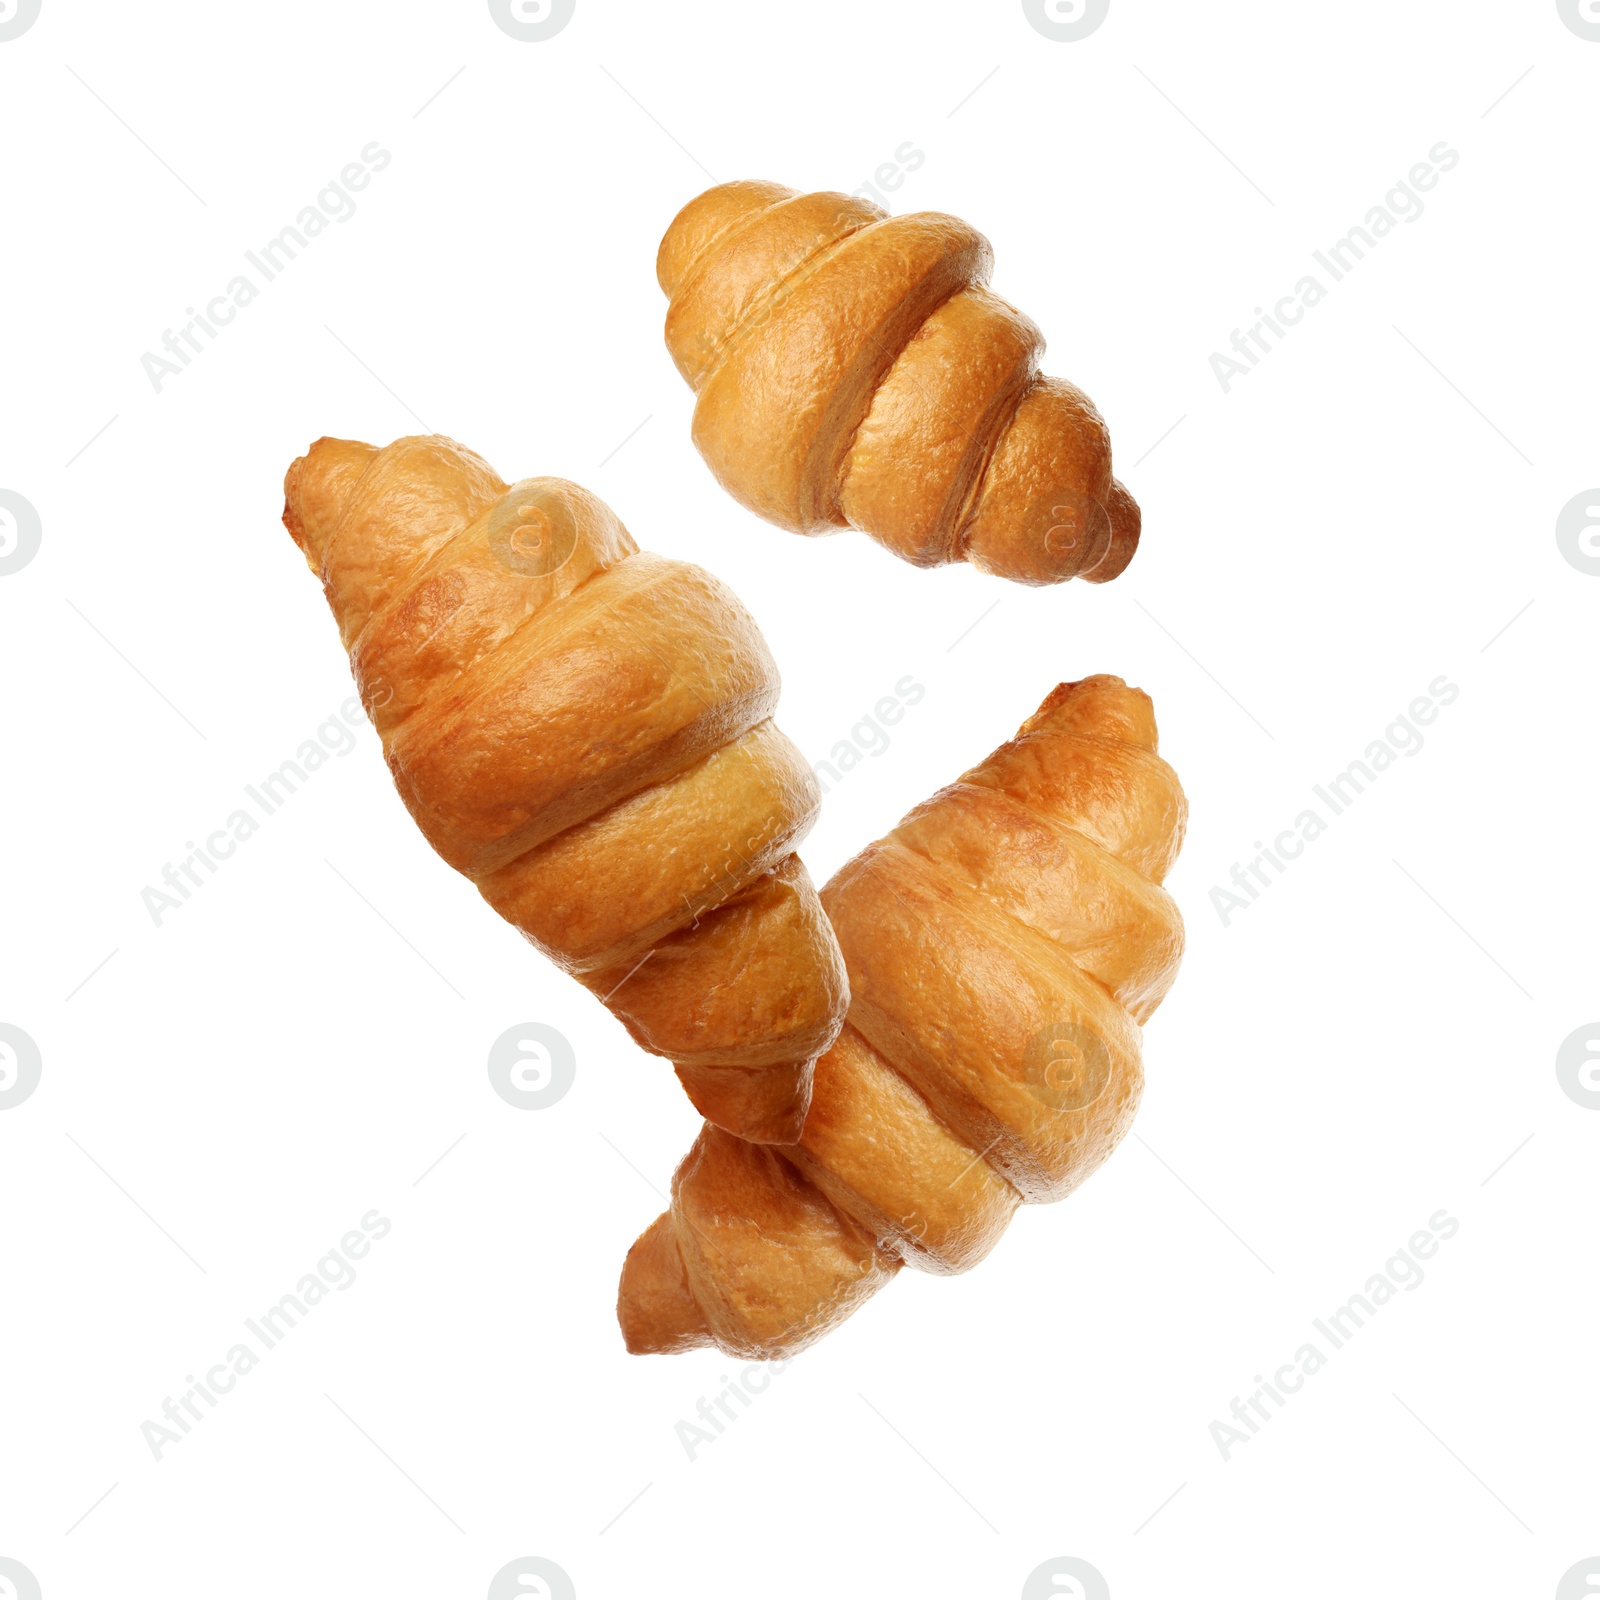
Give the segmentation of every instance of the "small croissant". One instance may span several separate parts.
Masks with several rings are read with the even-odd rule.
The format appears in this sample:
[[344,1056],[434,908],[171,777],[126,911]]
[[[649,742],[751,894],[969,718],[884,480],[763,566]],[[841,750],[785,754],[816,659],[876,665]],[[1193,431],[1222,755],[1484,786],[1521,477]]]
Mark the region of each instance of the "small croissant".
[[840,952],[796,848],[818,814],[819,786],[802,755],[770,720],[779,695],[779,673],[755,623],[724,585],[700,568],[640,551],[610,508],[575,483],[538,477],[508,487],[476,454],[437,436],[403,438],[384,448],[324,437],[288,469],[284,522],[324,587],[399,793],[430,844],[528,939],[604,1002],[645,1050],[671,1058],[693,1103],[711,1122],[747,1140],[793,1140],[805,1116],[814,1061],[839,1033],[848,999]]
[[816,1067],[813,1101],[797,1144],[757,1147],[707,1125],[672,1181],[671,1207],[633,1245],[620,1278],[619,1321],[630,1352],[671,1353],[710,1343],[743,1358],[789,1357],[840,1323],[905,1265],[944,1275],[968,1270],[992,1249],[1019,1204],[1060,1200],[1102,1164],[1131,1125],[1141,1090],[1140,1027],[1171,987],[1183,949],[1182,919],[1161,883],[1180,846],[1187,806],[1176,776],[1160,757],[1150,700],[1112,676],[1059,685],[1013,739],[840,870],[821,896],[843,951],[852,990],[848,1023]]
[[830,192],[802,194],[772,183],[742,180],[708,189],[681,210],[660,242],[656,276],[667,297],[666,342],[679,371],[697,395],[692,437],[724,489],[757,515],[795,533],[824,534],[853,525],[914,565],[960,561],[1025,584],[1110,580],[1126,567],[1139,540],[1139,506],[1112,474],[1107,426],[1086,395],[1069,383],[1037,374],[1044,338],[1033,322],[986,289],[993,260],[988,240],[958,218],[932,212],[892,217],[873,202]]

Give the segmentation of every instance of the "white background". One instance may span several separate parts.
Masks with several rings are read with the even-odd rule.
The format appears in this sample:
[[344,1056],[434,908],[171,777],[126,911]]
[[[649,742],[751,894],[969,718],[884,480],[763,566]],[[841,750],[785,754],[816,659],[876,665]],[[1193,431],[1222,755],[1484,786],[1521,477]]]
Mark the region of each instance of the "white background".
[[[1554,1595],[1563,1572],[1598,1551],[1595,1247],[1599,1115],[1561,1092],[1556,1048],[1596,1015],[1593,660],[1599,582],[1561,557],[1557,513],[1596,482],[1594,115],[1600,56],[1546,1],[1325,7],[1118,0],[1092,38],[1054,43],[1014,3],[677,7],[584,0],[558,38],[518,43],[478,4],[45,4],[37,24],[0,48],[6,247],[0,483],[38,508],[43,547],[0,585],[0,666],[7,686],[2,1020],[38,1042],[43,1082],[0,1123],[0,1553],[33,1571],[45,1596],[485,1595],[494,1572],[524,1554],[559,1563],[580,1596],[1014,1595],[1052,1557],[1090,1561],[1116,1596]],[[643,546],[714,569],[754,611],[786,676],[779,723],[818,761],[907,673],[927,694],[832,793],[804,854],[817,880],[1011,732],[1056,682],[1108,670],[1149,691],[1193,815],[1172,888],[1191,930],[1180,981],[1146,1031],[1148,1089],[1135,1138],[1069,1203],[1023,1212],[989,1262],[959,1280],[904,1274],[690,1460],[674,1429],[736,1369],[720,1354],[630,1359],[613,1322],[616,1273],[698,1124],[672,1077],[431,855],[396,798],[367,728],[158,929],[140,895],[348,698],[349,675],[321,597],[279,522],[282,471],[320,433],[380,441],[429,428],[466,441],[506,475],[564,474],[606,497]],[[993,241],[996,289],[1040,322],[1052,371],[1094,396],[1146,521],[1142,549],[1117,583],[1030,592],[962,567],[918,573],[857,534],[806,542],[755,521],[720,491],[688,442],[692,398],[665,355],[653,254],[671,215],[715,176],[853,190],[908,142],[925,156],[889,200],[966,217]],[[348,1291],[333,1294],[158,1464],[140,1429],[373,1207],[393,1222]],[[1443,1207],[1460,1232],[1274,1419],[1225,1463],[1208,1430]],[[1270,356],[1225,395],[1208,361],[1444,140],[1460,163]],[[1282,877],[1225,927],[1208,896],[1442,674],[1460,697]],[[393,162],[160,394],[140,362],[374,139]],[[577,1050],[577,1085],[551,1110],[514,1110],[488,1084],[488,1045],[524,1020],[556,1026]]]

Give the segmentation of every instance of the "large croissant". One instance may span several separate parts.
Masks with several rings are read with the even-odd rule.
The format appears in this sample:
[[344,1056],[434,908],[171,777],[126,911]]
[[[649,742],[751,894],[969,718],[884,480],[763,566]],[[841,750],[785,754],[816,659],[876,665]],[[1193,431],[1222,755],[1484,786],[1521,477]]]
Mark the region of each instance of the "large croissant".
[[657,277],[669,298],[665,339],[678,369],[696,393],[694,440],[720,482],[740,503],[778,526],[810,535],[856,526],[908,561],[925,567],[963,559],[988,572],[1030,584],[1113,579],[1131,560],[1141,528],[1138,505],[1112,474],[1107,427],[1087,396],[1067,382],[1037,374],[1044,338],[1032,321],[986,290],[993,258],[987,239],[960,219],[931,212],[891,218],[873,202],[830,192],[803,194],[765,182],[741,181],[710,188],[679,211],[658,248]]
[[604,1001],[645,1049],[671,1058],[695,1106],[716,1124],[751,1140],[794,1139],[806,1112],[813,1062],[840,1031],[848,993],[837,945],[795,847],[815,820],[819,786],[803,757],[770,720],[780,690],[777,669],[754,622],[725,587],[699,568],[642,552],[606,505],[573,482],[537,477],[508,488],[480,458],[445,438],[419,436],[384,447],[322,438],[287,471],[284,522],[323,584],[399,792],[430,844],[532,942]]
[[1184,941],[1179,911],[1159,884],[1180,847],[1187,806],[1175,774],[1159,756],[1150,700],[1112,676],[1059,686],[1013,739],[844,867],[822,892],[846,959],[852,994],[848,1025],[817,1066],[812,1104],[797,1146],[758,1148],[708,1125],[673,1179],[671,1206],[633,1245],[622,1273],[618,1316],[630,1351],[670,1353],[710,1342],[739,1357],[789,1356],[840,1323],[905,1264],[940,1274],[964,1271],[987,1255],[1020,1203],[1061,1199],[1104,1161],[1131,1124],[1141,1089],[1140,1028],[1174,980]]

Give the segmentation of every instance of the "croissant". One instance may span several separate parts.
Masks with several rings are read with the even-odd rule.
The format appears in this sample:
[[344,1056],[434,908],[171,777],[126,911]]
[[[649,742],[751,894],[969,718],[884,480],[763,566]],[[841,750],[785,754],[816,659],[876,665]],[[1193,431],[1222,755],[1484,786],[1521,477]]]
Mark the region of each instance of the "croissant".
[[1141,1091],[1140,1028],[1173,982],[1183,949],[1182,919],[1160,883],[1180,847],[1187,805],[1175,774],[1159,756],[1150,700],[1112,676],[1058,686],[1013,739],[840,870],[821,895],[843,951],[852,988],[848,1023],[816,1067],[812,1103],[797,1144],[756,1146],[707,1125],[672,1181],[671,1207],[632,1246],[620,1279],[618,1317],[630,1352],[670,1353],[709,1343],[742,1358],[791,1356],[851,1314],[904,1264],[935,1273],[964,1272],[989,1253],[1020,1203],[1059,1200],[1101,1165],[1130,1126]]
[[715,1124],[747,1140],[794,1140],[806,1113],[813,1063],[841,1029],[848,995],[839,949],[796,848],[818,814],[819,788],[806,760],[772,722],[780,677],[758,628],[731,592],[701,568],[642,552],[607,505],[573,482],[535,477],[509,487],[475,454],[439,436],[403,438],[385,448],[324,437],[288,469],[284,522],[324,587],[399,793],[427,839],[521,934],[600,998],[644,1049],[671,1058],[694,1105]]
[[665,340],[679,371],[696,393],[693,439],[721,484],[744,506],[781,527],[808,535],[856,526],[909,562],[925,567],[965,559],[984,571],[1036,586],[1080,576],[1097,583],[1117,577],[1133,556],[1140,532],[1139,506],[1112,474],[1108,429],[1086,394],[1069,383],[1037,374],[1044,338],[1032,321],[988,291],[992,252],[984,236],[957,218],[929,212],[892,218],[873,202],[830,192],[803,194],[769,182],[741,181],[710,188],[679,211],[660,244],[656,276],[669,301]]

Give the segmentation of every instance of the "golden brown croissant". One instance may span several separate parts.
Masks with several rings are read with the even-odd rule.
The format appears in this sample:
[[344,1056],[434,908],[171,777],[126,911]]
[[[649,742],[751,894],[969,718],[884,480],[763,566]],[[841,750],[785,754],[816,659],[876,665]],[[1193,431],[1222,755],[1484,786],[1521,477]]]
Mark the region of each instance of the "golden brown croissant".
[[475,454],[439,436],[404,438],[384,448],[324,437],[288,469],[284,521],[324,586],[399,792],[431,845],[528,939],[602,999],[644,1049],[669,1057],[702,1114],[749,1140],[794,1139],[806,1111],[813,1062],[841,1027],[848,994],[837,945],[795,847],[814,822],[820,790],[806,760],[769,720],[779,695],[779,674],[755,623],[725,587],[700,568],[641,552],[608,506],[573,482],[537,477],[509,487]]
[[1044,337],[1029,319],[986,290],[993,258],[986,238],[957,218],[930,212],[891,218],[873,202],[830,192],[803,194],[771,183],[744,181],[715,186],[687,204],[672,222],[659,247],[656,276],[669,301],[665,338],[677,367],[696,393],[694,440],[721,484],[748,509],[790,531],[817,535],[854,525],[915,565],[961,561],[1027,584],[1050,584],[1076,576],[1100,583],[1119,575],[1133,555],[1141,529],[1138,505],[1112,474],[1107,427],[1087,396],[1070,384],[1036,372]]
[[1182,920],[1160,883],[1180,846],[1187,806],[1175,775],[1159,755],[1150,700],[1111,676],[1058,686],[1015,737],[844,867],[822,892],[848,966],[852,997],[847,1027],[817,1065],[812,1106],[796,1146],[754,1146],[708,1125],[673,1179],[671,1207],[635,1242],[622,1272],[618,1317],[630,1351],[667,1353],[711,1342],[740,1357],[788,1356],[821,1336],[885,1284],[902,1263],[940,1274],[964,1271],[987,1255],[1020,1203],[1061,1199],[1104,1161],[1130,1125],[1142,1086],[1139,1027],[1168,991],[1183,952]]

